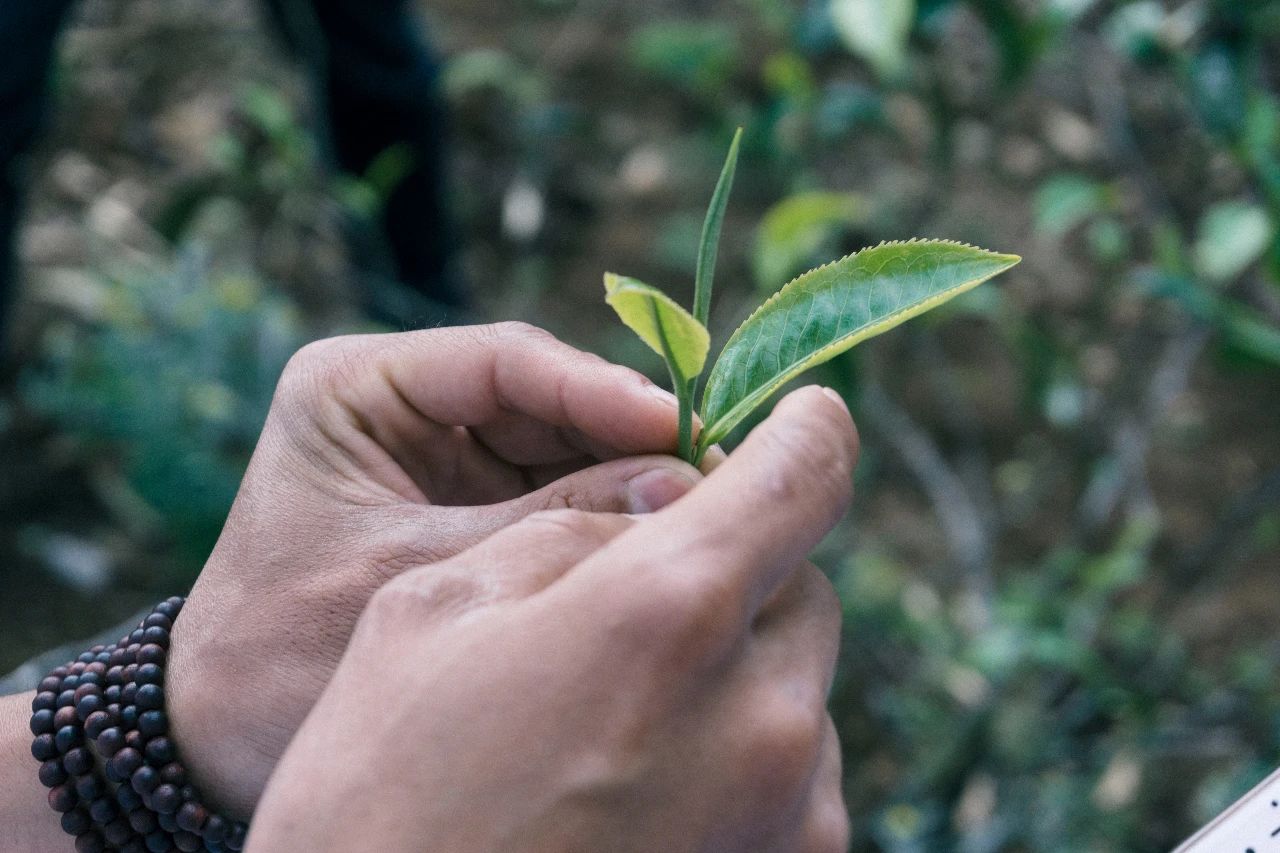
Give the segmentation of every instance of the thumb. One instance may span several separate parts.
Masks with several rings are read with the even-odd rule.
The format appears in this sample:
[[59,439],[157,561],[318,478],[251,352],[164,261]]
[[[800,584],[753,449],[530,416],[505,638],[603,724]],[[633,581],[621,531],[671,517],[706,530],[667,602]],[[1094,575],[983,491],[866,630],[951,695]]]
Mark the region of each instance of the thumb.
[[696,468],[674,457],[654,455],[627,458],[601,463],[575,472],[559,479],[542,488],[507,502],[476,509],[503,518],[499,526],[505,526],[537,511],[568,508],[594,512],[644,514],[663,508],[689,492],[703,476]]

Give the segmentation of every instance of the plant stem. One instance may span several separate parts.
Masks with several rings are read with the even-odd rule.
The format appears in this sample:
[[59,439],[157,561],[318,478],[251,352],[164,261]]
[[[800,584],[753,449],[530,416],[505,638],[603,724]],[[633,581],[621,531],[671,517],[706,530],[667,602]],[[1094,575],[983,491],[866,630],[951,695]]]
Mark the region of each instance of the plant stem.
[[678,451],[680,458],[694,465],[694,449],[692,435],[693,397],[696,381],[696,377],[683,382],[673,375],[673,383],[678,403]]

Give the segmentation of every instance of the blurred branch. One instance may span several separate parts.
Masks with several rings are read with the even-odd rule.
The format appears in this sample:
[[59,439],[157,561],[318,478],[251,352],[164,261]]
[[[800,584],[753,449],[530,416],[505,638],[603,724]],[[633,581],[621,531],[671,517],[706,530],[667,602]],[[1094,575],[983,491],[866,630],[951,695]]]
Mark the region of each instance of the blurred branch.
[[924,429],[890,399],[878,383],[869,382],[862,393],[860,407],[863,418],[899,455],[907,469],[917,478],[933,506],[951,552],[958,565],[972,578],[982,601],[990,603],[995,587],[990,572],[992,549],[991,536],[968,490]]
[[1275,468],[1263,477],[1252,489],[1237,497],[1223,514],[1208,535],[1186,553],[1175,565],[1175,571],[1193,583],[1210,576],[1209,570],[1213,564],[1226,558],[1236,538],[1248,529],[1264,512],[1276,509],[1280,504],[1280,468]]
[[1207,326],[1197,323],[1186,328],[1167,342],[1151,375],[1140,410],[1123,415],[1112,430],[1109,439],[1111,454],[1097,469],[1084,490],[1076,516],[1086,534],[1093,533],[1105,523],[1123,500],[1131,517],[1155,517],[1159,514],[1146,477],[1146,460],[1155,428],[1174,399],[1186,389],[1195,363],[1209,339],[1210,332]]

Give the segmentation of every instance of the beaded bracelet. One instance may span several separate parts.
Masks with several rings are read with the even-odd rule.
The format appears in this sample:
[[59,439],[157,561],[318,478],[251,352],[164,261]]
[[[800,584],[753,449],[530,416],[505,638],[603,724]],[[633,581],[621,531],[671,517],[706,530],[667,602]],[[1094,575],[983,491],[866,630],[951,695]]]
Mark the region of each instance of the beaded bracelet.
[[95,646],[70,663],[55,668],[40,683],[31,707],[32,755],[40,763],[39,780],[49,789],[48,804],[61,815],[62,830],[73,836],[78,853],[166,853],[173,850],[218,853],[242,850],[248,826],[210,811],[188,779],[169,734],[163,686],[170,630],[186,599],[174,596],[157,605],[136,629],[115,644]]

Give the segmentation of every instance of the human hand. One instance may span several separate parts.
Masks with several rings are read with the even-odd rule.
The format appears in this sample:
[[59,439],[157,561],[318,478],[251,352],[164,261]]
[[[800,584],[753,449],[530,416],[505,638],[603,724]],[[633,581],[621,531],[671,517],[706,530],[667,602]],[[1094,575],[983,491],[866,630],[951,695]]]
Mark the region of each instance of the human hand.
[[331,681],[276,769],[255,818],[248,850],[511,851],[790,851],[837,853],[847,847],[848,819],[841,797],[839,745],[825,704],[838,648],[840,610],[831,585],[804,557],[844,512],[857,445],[851,420],[839,398],[811,387],[791,394],[729,459],[674,505],[644,518],[562,511],[534,515],[444,563],[404,573],[375,592]]
[[530,513],[555,506],[621,513],[651,510],[681,495],[698,477],[697,471],[670,456],[634,456],[672,452],[677,444],[675,399],[635,372],[574,349],[522,323],[322,340],[303,349],[285,369],[258,445],[221,537],[175,626],[166,689],[172,729],[194,779],[223,810],[243,818],[251,812],[274,764],[326,683],[347,644],[352,628],[373,591],[405,570],[446,559]]

